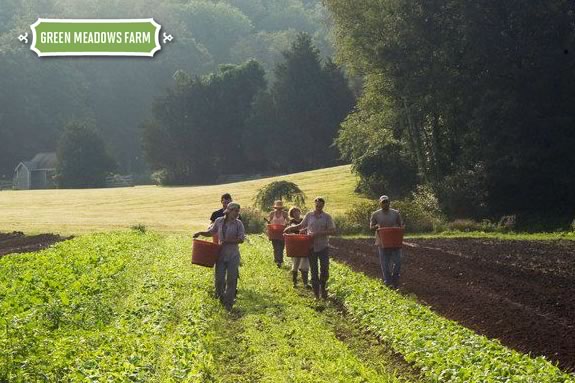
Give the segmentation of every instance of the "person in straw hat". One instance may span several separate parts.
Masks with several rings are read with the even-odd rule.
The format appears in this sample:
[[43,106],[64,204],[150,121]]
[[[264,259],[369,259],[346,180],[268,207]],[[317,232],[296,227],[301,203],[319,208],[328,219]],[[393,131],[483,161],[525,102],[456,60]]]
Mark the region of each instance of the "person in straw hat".
[[219,243],[221,247],[215,270],[215,292],[217,297],[228,311],[231,310],[236,298],[240,259],[239,245],[245,240],[245,231],[243,223],[238,219],[240,210],[240,205],[235,202],[229,202],[224,212],[224,216],[217,218],[207,231],[194,233],[193,237],[204,236],[208,237],[218,233]]
[[[273,211],[269,215],[268,219],[266,220],[269,224],[286,226],[289,222],[288,215],[284,208],[283,202],[280,200],[275,200],[273,206]],[[271,239],[272,244],[274,253],[274,260],[279,269],[283,265],[283,255],[285,244],[284,239]]]

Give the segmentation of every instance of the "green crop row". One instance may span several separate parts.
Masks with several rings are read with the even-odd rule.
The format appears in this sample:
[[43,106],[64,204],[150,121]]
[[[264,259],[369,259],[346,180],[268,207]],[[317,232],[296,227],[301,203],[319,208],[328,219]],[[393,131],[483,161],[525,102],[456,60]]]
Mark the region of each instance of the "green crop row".
[[456,382],[477,383],[496,382],[555,383],[575,382],[575,377],[565,373],[542,357],[534,358],[506,348],[497,341],[479,335],[455,322],[441,317],[428,308],[383,286],[381,282],[350,270],[346,265],[333,264],[329,290],[344,305],[351,315],[367,329],[379,337],[421,370],[428,379],[435,382]]
[[114,382],[118,381],[145,382],[207,382],[215,380],[213,357],[209,351],[211,335],[210,322],[224,313],[215,300],[210,297],[211,270],[191,268],[188,264],[190,241],[135,232],[131,233],[100,234],[77,238],[40,253],[12,255],[0,259],[0,382],[67,382]]
[[369,363],[363,362],[326,324],[324,312],[327,306],[322,302],[315,302],[310,292],[301,288],[294,290],[287,270],[277,268],[273,260],[271,243],[263,238],[251,236],[250,243],[242,246],[242,266],[240,270],[239,299],[229,320],[217,325],[220,335],[217,342],[217,350],[214,354],[220,368],[219,374],[224,382],[353,382],[399,382],[398,377],[391,371],[378,371]]

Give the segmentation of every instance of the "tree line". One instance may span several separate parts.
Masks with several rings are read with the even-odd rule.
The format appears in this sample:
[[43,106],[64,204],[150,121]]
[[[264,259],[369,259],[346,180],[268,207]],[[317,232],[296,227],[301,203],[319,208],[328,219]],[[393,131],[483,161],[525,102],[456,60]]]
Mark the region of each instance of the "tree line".
[[338,151],[332,144],[340,124],[354,105],[354,96],[342,71],[331,61],[322,62],[320,55],[309,34],[301,33],[292,44],[291,48],[283,53],[284,61],[275,65],[273,81],[268,88],[264,68],[254,59],[243,64],[221,66],[218,72],[203,76],[192,76],[182,71],[177,75],[177,86],[155,102],[153,117],[143,125],[143,146],[146,157],[153,169],[159,172],[160,181],[165,184],[192,184],[213,182],[221,175],[267,172],[284,173],[331,166],[338,161]]
[[523,224],[543,224],[549,227],[566,226],[575,215],[575,111],[573,107],[575,100],[575,3],[567,0],[532,1],[514,0],[507,1],[425,0],[402,1],[390,0],[325,0],[326,4],[335,22],[338,60],[351,72],[364,77],[364,89],[355,112],[347,117],[337,138],[338,147],[345,159],[352,162],[355,170],[361,177],[361,190],[374,195],[384,191],[395,197],[405,196],[419,184],[431,186],[449,217],[494,217],[516,213]]
[[[140,141],[140,124],[151,115],[151,106],[155,97],[164,93],[165,89],[174,85],[174,75],[179,69],[200,77],[215,71],[220,65],[229,63],[240,64],[251,58],[256,59],[266,71],[266,80],[271,81],[275,64],[283,59],[281,52],[287,50],[299,31],[308,32],[324,57],[332,53],[327,37],[325,19],[328,13],[318,0],[123,0],[103,0],[89,3],[73,0],[44,0],[40,2],[11,0],[2,2],[0,13],[0,140],[0,179],[11,179],[15,168],[20,161],[31,159],[37,152],[53,152],[70,121],[80,121],[80,125],[88,125],[98,133],[117,162],[117,171],[145,176],[148,171]],[[152,59],[106,58],[39,58],[15,37],[26,32],[37,17],[52,18],[143,18],[154,17],[175,39]]]

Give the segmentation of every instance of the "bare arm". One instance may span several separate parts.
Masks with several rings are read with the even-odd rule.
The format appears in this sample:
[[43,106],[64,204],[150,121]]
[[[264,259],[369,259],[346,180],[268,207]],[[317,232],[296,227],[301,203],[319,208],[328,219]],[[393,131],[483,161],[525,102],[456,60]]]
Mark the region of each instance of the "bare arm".
[[379,229],[379,225],[377,223],[375,218],[375,214],[372,214],[371,218],[370,219],[370,230],[371,230],[375,231]]
[[207,231],[203,231],[197,232],[193,235],[193,238],[197,238],[199,236],[209,237],[214,235],[216,234],[218,229],[214,221],[209,227]]

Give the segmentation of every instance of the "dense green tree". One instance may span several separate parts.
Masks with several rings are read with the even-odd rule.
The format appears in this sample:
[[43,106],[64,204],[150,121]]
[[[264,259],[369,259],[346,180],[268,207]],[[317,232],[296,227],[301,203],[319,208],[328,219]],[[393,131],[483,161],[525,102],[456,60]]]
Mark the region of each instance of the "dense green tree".
[[[398,141],[417,166],[420,182],[432,185],[440,195],[440,201],[453,217],[463,214],[495,216],[512,213],[523,215],[536,214],[542,218],[561,217],[565,221],[575,214],[575,169],[568,164],[575,162],[575,138],[571,131],[575,116],[572,108],[575,55],[568,51],[575,41],[575,5],[567,0],[527,3],[521,0],[472,2],[460,0],[419,0],[410,2],[362,0],[351,2],[343,0],[325,0],[336,23],[339,59],[354,73],[365,76],[365,89],[358,110],[344,124],[337,143],[345,157],[357,165],[366,160],[364,152],[377,157],[380,148]],[[382,167],[379,180],[387,178],[386,168]]]
[[265,166],[276,171],[289,172],[323,167],[335,164],[338,157],[337,151],[332,145],[339,126],[354,105],[354,97],[341,70],[329,61],[323,65],[318,50],[314,47],[309,34],[301,33],[289,49],[283,53],[285,61],[275,65],[275,80],[267,96],[258,98],[249,125],[250,129],[243,141],[252,142],[253,151],[261,144],[262,137],[267,137],[268,144],[260,148],[266,161]]
[[[245,1],[167,0],[158,2],[153,0],[103,0],[95,2],[71,0],[44,0],[35,2],[20,0],[3,0],[0,9],[0,118],[0,177],[10,178],[18,162],[32,157],[39,151],[55,151],[61,127],[69,120],[90,120],[99,132],[119,164],[119,171],[123,173],[143,173],[147,171],[140,144],[138,128],[142,122],[151,117],[152,104],[155,97],[174,85],[173,75],[179,70],[199,76],[215,71],[222,64],[244,62],[251,58],[260,59],[269,70],[282,58],[281,51],[287,49],[295,37],[296,29],[301,28],[314,34],[315,40],[323,49],[327,44],[315,7],[319,0],[306,4],[299,0],[253,0]],[[14,37],[25,32],[38,16],[56,18],[145,18],[153,16],[174,39],[152,58],[39,58],[29,50],[29,46],[18,42]],[[269,25],[273,32],[263,29],[265,20],[273,20],[277,25]],[[284,13],[283,8],[291,10]]]
[[152,167],[157,170],[164,169],[166,176],[165,183],[182,184],[213,182],[220,175],[246,172],[246,158],[242,140],[246,120],[251,110],[251,105],[257,94],[265,88],[264,71],[256,61],[250,61],[242,65],[230,65],[222,66],[219,72],[201,77],[194,77],[181,73],[177,76],[179,80],[177,87],[169,91],[167,96],[158,99],[154,109],[154,119],[144,125],[143,137],[145,154]]
[[252,24],[249,18],[236,8],[224,3],[215,3],[207,1],[194,1],[186,5],[182,10],[182,16],[186,25],[192,36],[197,42],[205,46],[217,63],[225,63],[230,61],[230,49],[235,45],[237,41],[245,37],[251,33],[253,28]]
[[115,169],[116,164],[112,157],[108,154],[103,141],[97,132],[83,123],[70,123],[65,128],[58,144],[57,156],[58,160],[57,171],[57,180],[60,188],[82,188],[105,187],[105,176]]

